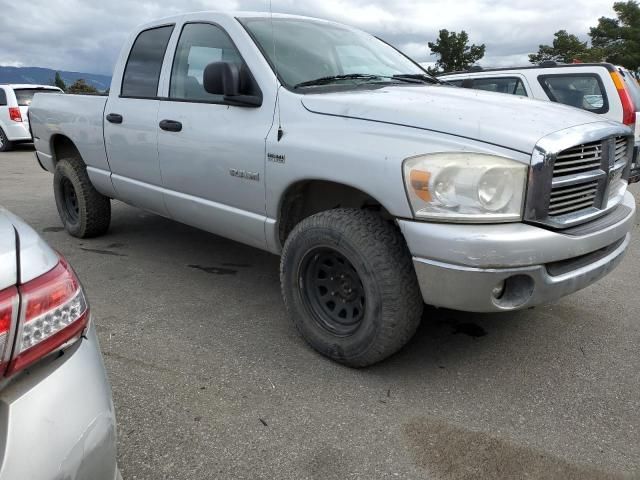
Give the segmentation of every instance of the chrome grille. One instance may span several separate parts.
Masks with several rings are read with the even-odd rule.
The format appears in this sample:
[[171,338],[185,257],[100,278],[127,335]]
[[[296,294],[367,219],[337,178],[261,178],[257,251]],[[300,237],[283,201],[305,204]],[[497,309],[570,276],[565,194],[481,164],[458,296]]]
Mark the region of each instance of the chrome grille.
[[556,188],[552,189],[550,199],[548,212],[549,216],[555,216],[575,212],[593,206],[596,198],[598,187],[598,179],[587,183],[576,186],[571,186]]
[[579,145],[562,152],[558,155],[554,164],[553,173],[554,177],[588,171],[600,168],[602,157],[602,142],[591,142],[591,143]]
[[539,141],[533,153],[527,191],[527,197],[524,216],[525,220],[559,229],[571,227],[599,217],[622,201],[625,183],[619,180],[627,178],[633,145],[632,137],[625,127],[608,126],[597,128],[585,125],[550,135]]
[[628,143],[628,139],[625,137],[616,137],[615,142],[615,164],[622,160],[624,160],[627,152]]
[[553,217],[574,213],[594,206],[597,199],[598,187],[598,180],[596,179],[575,185],[564,186],[562,179],[569,176],[574,176],[600,170],[603,160],[603,151],[607,144],[600,141],[596,141],[575,146],[560,152],[556,157],[553,167],[553,179],[548,208],[548,216]]

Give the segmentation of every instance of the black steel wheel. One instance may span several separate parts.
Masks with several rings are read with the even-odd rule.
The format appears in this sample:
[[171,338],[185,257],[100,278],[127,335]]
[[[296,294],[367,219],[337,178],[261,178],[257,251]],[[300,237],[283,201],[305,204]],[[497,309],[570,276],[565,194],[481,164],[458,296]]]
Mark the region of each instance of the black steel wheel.
[[308,309],[318,324],[332,333],[339,336],[347,336],[353,334],[361,325],[365,312],[365,290],[359,275],[349,260],[340,252],[329,247],[321,247],[307,253],[301,264],[299,275],[299,284],[300,292]]
[[68,178],[62,178],[61,183],[62,196],[63,196],[62,208],[67,221],[71,224],[77,224],[79,219],[79,209],[78,198],[73,185]]

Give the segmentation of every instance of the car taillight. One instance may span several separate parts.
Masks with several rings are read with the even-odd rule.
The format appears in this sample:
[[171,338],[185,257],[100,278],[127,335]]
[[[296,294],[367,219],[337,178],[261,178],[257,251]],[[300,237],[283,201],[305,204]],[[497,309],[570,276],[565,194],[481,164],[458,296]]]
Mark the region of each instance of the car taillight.
[[80,337],[87,325],[89,313],[88,305],[81,286],[72,269],[64,259],[61,259],[55,268],[42,276],[19,286],[21,301],[20,313],[13,353],[6,374],[11,375],[23,369],[72,340]]
[[11,120],[17,122],[22,122],[22,117],[21,112],[19,107],[9,107],[9,115]]
[[10,333],[14,318],[17,313],[19,297],[17,289],[14,286],[0,291],[0,375],[1,377],[9,359],[8,356],[10,352]]
[[622,123],[629,125],[633,125],[636,120],[636,108],[632,99],[624,84],[624,81],[619,72],[615,71],[610,73],[623,107],[623,116]]

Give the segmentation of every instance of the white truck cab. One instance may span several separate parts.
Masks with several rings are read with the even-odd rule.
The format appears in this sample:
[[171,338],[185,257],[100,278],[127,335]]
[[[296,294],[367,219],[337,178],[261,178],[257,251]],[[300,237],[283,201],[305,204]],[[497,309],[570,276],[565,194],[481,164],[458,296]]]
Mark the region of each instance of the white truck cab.
[[45,85],[17,84],[0,85],[0,152],[11,150],[15,143],[31,142],[32,138],[29,128],[28,115],[28,109],[31,103],[35,93],[64,93],[59,88]]

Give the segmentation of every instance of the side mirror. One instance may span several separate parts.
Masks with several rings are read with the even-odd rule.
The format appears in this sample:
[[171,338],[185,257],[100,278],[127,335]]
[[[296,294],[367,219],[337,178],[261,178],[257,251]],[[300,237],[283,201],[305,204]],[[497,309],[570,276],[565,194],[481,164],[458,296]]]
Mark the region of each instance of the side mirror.
[[233,96],[239,94],[240,86],[240,67],[236,64],[224,62],[216,62],[206,65],[203,75],[203,84],[204,88],[208,93],[216,95]]
[[223,95],[226,102],[239,106],[248,106],[259,107],[262,103],[262,94],[257,95],[247,94],[248,86],[252,85],[252,79],[245,73],[240,65],[234,63],[222,62],[213,62],[206,66],[203,73],[203,86],[206,92],[215,95]]

